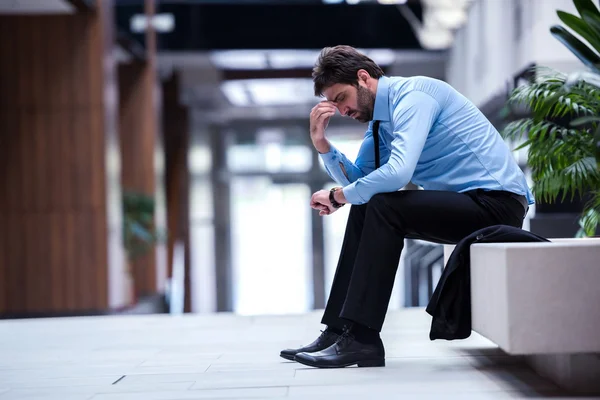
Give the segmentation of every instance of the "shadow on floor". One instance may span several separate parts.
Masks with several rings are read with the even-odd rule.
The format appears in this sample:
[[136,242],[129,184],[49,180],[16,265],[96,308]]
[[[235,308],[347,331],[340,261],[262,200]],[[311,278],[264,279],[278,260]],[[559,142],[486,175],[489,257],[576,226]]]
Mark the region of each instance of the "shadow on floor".
[[514,393],[520,397],[527,398],[587,398],[600,399],[600,393],[578,393],[565,390],[549,380],[541,376],[529,366],[524,356],[519,356],[511,355],[498,348],[481,347],[483,348],[471,348],[457,349],[459,353],[468,358],[475,368],[477,370],[496,382],[501,382],[504,390]]

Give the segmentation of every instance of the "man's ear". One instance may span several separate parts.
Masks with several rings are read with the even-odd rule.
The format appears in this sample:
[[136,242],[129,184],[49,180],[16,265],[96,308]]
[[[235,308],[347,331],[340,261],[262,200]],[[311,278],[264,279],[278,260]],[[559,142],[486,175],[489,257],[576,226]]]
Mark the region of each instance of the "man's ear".
[[361,82],[366,85],[370,77],[370,75],[367,71],[363,69],[359,69],[357,72],[357,76],[359,84]]

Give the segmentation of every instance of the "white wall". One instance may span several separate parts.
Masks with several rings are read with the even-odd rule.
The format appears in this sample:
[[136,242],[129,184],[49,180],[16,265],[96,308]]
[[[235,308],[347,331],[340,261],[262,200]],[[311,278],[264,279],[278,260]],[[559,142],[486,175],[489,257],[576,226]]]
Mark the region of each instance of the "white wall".
[[548,66],[566,72],[584,68],[579,61],[569,50],[551,35],[549,30],[552,25],[561,23],[556,14],[556,9],[577,13],[571,0],[475,0],[470,8],[468,22],[456,34],[454,45],[450,51],[447,66],[447,81],[478,105],[482,105],[493,96],[504,90],[508,81],[517,73],[532,63]]

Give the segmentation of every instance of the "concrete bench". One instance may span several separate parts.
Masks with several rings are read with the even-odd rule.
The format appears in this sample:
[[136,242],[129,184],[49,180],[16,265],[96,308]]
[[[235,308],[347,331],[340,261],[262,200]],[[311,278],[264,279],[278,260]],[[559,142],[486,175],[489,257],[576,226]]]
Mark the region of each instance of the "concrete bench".
[[[540,374],[567,389],[580,392],[600,392],[600,238],[580,239],[551,239],[551,243],[503,243],[473,244],[470,249],[471,265],[472,329],[492,341],[508,354],[525,356],[528,363]],[[455,246],[444,246],[444,256],[447,261]]]

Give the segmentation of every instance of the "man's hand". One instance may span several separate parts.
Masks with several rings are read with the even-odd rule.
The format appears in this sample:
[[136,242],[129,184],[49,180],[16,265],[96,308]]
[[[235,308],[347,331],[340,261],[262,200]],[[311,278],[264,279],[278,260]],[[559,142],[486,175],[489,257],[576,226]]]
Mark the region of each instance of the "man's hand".
[[321,190],[316,192],[312,195],[310,204],[312,209],[320,210],[319,214],[320,216],[329,215],[338,210],[333,207],[329,199],[329,190]]
[[329,144],[325,137],[325,131],[328,125],[330,118],[336,113],[336,107],[333,102],[327,101],[322,101],[313,108],[310,115],[310,136],[314,146],[320,154],[329,152]]

